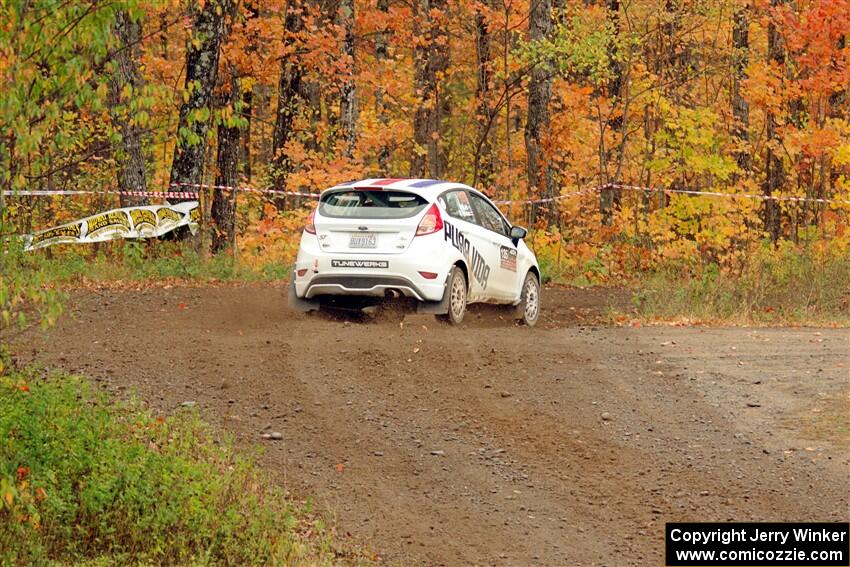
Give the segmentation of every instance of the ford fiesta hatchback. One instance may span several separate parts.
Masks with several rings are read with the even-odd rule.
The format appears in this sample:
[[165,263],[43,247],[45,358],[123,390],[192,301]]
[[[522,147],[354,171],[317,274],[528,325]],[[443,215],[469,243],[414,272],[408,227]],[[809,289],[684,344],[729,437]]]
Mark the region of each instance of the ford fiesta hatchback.
[[416,179],[368,179],[335,186],[322,192],[318,205],[305,224],[290,284],[289,304],[302,312],[318,309],[322,302],[345,296],[368,298],[406,297],[418,300],[418,311],[432,313],[454,324],[462,323],[468,303],[481,302],[503,304],[528,326],[536,325],[540,309],[540,273],[536,257],[523,241],[527,229],[512,225],[486,196],[469,186],[445,181]]

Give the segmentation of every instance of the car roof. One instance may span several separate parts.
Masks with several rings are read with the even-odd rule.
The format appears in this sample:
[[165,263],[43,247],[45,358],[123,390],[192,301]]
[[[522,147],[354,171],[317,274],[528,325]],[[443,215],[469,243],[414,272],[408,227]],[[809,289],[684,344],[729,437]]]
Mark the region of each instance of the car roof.
[[460,183],[441,180],[409,178],[369,178],[361,180],[352,181],[336,185],[325,191],[347,189],[373,187],[381,189],[401,189],[415,193],[433,199],[441,193],[446,190],[454,188],[461,188],[475,191],[475,189],[467,185]]

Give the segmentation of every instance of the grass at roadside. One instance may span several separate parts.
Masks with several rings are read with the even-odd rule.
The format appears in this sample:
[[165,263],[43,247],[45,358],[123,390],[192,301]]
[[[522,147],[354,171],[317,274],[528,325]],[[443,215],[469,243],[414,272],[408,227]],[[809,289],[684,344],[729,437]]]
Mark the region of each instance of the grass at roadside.
[[717,322],[739,324],[790,324],[845,325],[850,323],[850,255],[836,254],[801,253],[790,248],[769,253],[757,253],[737,272],[723,270],[716,264],[709,264],[696,270],[672,264],[661,267],[640,277],[637,282],[632,301],[639,315],[645,317],[682,318],[694,321]]
[[0,371],[0,509],[0,565],[58,563],[64,564],[289,565],[357,564],[365,562],[364,556],[338,548],[331,531],[305,507],[294,504],[260,472],[252,460],[236,453],[228,442],[220,442],[192,410],[183,410],[170,417],[155,416],[139,403],[112,403],[85,379],[71,376],[40,377],[34,370],[15,371]]
[[21,256],[21,269],[42,273],[45,281],[61,285],[89,282],[178,279],[200,281],[270,281],[288,278],[289,265],[277,262],[255,262],[251,264],[228,253],[204,255],[198,253],[192,242],[149,241],[115,241],[86,246],[73,246],[35,251]]
[[711,259],[687,258],[660,259],[621,273],[613,268],[616,264],[604,251],[582,263],[556,262],[544,252],[540,255],[544,276],[554,283],[571,286],[611,286],[628,289],[632,296],[630,304],[611,306],[611,319],[636,318],[648,321],[682,321],[720,324],[793,325],[850,325],[850,252],[839,246],[800,246],[785,243],[778,248],[761,246],[740,257],[736,264],[721,264]]

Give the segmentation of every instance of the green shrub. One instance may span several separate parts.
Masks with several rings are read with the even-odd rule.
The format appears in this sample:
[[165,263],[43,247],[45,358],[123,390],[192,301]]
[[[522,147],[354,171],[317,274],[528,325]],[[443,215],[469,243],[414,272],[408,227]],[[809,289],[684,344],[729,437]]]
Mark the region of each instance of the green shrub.
[[2,236],[4,225],[0,217],[0,330],[15,326],[24,327],[28,322],[27,313],[35,313],[34,318],[45,327],[53,325],[62,312],[63,293],[48,287],[49,276],[44,270],[32,268],[29,263],[28,253],[23,250],[23,241]]
[[[287,502],[281,490],[269,484],[250,461],[235,454],[229,443],[217,443],[211,431],[188,409],[168,418],[156,418],[137,403],[114,405],[81,378],[65,376],[37,379],[30,373],[0,375],[0,507],[0,565],[42,564],[48,562],[75,563],[201,565],[266,564],[327,564],[335,561],[331,543],[318,520],[313,520]],[[309,530],[314,536],[300,536]]]

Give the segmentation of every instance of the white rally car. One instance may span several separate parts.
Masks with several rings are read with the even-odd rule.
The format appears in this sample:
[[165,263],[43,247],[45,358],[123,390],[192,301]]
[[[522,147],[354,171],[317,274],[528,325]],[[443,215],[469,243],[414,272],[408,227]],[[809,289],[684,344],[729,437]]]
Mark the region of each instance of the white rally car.
[[304,311],[318,309],[323,300],[338,300],[340,296],[365,298],[404,297],[418,299],[418,309],[457,324],[463,320],[468,303],[481,302],[503,304],[511,307],[516,317],[531,327],[537,322],[540,309],[540,271],[535,255],[523,242],[527,229],[511,225],[494,204],[480,192],[466,185],[444,181],[417,179],[367,179],[335,186],[322,192],[318,206],[310,216],[304,229],[290,283],[289,302],[292,307]]

